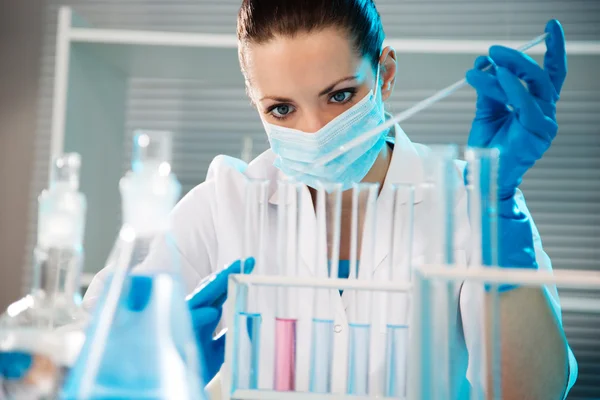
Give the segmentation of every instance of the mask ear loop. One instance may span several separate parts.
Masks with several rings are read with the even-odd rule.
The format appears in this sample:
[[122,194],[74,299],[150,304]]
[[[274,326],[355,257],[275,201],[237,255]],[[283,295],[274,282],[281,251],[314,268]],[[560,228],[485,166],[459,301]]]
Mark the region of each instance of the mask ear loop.
[[[377,94],[382,91],[381,86],[379,82],[381,68],[381,64],[378,62],[376,75],[374,91],[375,98],[377,99]],[[382,98],[382,93],[381,96]]]
[[[382,103],[381,107],[381,111],[383,119],[387,119],[387,114],[385,110],[385,107],[383,103],[383,95],[382,90],[383,90],[382,86],[379,81],[381,69],[381,64],[378,60],[377,69],[374,90],[375,101],[377,102],[378,100]],[[380,51],[380,56],[381,58],[382,51]]]

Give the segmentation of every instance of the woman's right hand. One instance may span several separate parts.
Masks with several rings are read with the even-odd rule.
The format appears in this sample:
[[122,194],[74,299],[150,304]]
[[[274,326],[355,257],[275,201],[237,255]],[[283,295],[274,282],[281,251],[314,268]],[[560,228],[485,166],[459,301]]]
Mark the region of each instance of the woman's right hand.
[[[218,273],[211,274],[202,281],[199,286],[187,299],[192,318],[193,327],[199,349],[200,364],[204,384],[208,384],[217,373],[224,361],[225,339],[225,332],[220,333],[217,337],[212,337],[222,316],[222,307],[227,297],[228,275],[241,273],[242,262],[238,260]],[[254,258],[249,258],[244,261],[243,266],[244,273],[251,273],[254,267],[255,262]]]

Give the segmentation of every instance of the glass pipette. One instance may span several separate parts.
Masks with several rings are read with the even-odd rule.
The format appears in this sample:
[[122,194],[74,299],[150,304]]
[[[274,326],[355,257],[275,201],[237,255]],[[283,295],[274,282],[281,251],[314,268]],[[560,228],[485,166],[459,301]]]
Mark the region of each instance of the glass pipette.
[[[321,158],[314,163],[310,165],[311,169],[325,165],[351,149],[363,143],[387,130],[396,124],[406,120],[421,111],[427,108],[449,96],[461,88],[467,85],[467,80],[464,78],[457,82],[442,89],[431,96],[417,103],[408,109],[394,116],[381,125],[359,136],[325,156]],[[548,36],[548,32],[538,36],[516,49],[519,51],[524,52],[540,44]],[[487,66],[483,71],[488,69],[492,66]]]

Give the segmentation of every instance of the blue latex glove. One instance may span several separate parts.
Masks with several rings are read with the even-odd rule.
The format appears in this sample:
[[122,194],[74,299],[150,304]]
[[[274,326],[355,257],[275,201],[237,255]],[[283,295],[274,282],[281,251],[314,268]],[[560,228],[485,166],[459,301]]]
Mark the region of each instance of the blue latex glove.
[[9,380],[18,380],[24,377],[32,364],[32,356],[29,354],[21,352],[0,352],[0,380],[4,379]]
[[[490,47],[489,57],[479,57],[476,62],[476,68],[467,72],[466,79],[476,90],[478,95],[476,114],[467,145],[474,147],[497,147],[501,150],[498,186],[498,199],[503,200],[510,199],[514,194],[524,175],[544,153],[550,146],[558,131],[556,119],[556,105],[567,71],[564,33],[558,21],[552,20],[546,25],[546,30],[549,34],[546,39],[547,51],[544,58],[544,70],[529,56],[516,50],[500,46]],[[478,70],[491,62],[493,66],[489,71]],[[527,88],[521,84],[520,79],[527,83]]]
[[[224,361],[225,341],[225,333],[213,338],[214,333],[222,314],[222,308],[227,296],[228,275],[241,273],[241,261],[238,260],[218,273],[210,275],[203,280],[198,288],[188,299],[188,305],[190,309],[194,329],[200,353],[200,360],[202,368],[203,380],[206,384],[216,375]],[[254,258],[249,258],[244,261],[244,273],[251,273],[254,267],[255,262]]]
[[[516,50],[500,46],[490,47],[489,57],[481,57],[476,60],[475,68],[467,72],[466,79],[477,92],[477,109],[468,142],[471,147],[495,147],[500,149],[500,161],[498,177],[499,221],[499,265],[504,266],[537,268],[535,257],[531,227],[527,216],[519,210],[514,194],[524,175],[549,148],[558,131],[556,119],[556,104],[567,73],[567,64],[564,33],[558,20],[550,20],[544,30],[549,33],[546,39],[547,50],[544,59],[543,69],[530,57]],[[492,63],[492,68],[487,71],[479,70]],[[520,81],[526,82],[526,88]]]

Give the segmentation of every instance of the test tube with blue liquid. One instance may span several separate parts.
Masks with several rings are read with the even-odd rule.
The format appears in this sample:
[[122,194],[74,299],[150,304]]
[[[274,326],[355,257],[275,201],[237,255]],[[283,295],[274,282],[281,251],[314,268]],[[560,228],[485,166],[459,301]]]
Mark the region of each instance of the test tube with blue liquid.
[[[408,358],[410,307],[411,299],[409,293],[401,292],[389,292],[387,300],[386,350],[385,397],[406,398],[407,394],[407,366]],[[405,283],[411,280],[414,209],[414,186],[409,184],[393,184],[390,189],[392,194],[392,221],[389,232],[389,250],[390,257],[387,258],[388,278],[390,282]]]
[[[242,286],[239,298],[242,302],[238,307],[238,314],[235,323],[239,325],[236,331],[238,336],[234,346],[236,355],[237,365],[233,378],[233,386],[240,389],[257,389],[259,380],[260,342],[260,336],[262,321],[260,306],[260,295],[258,287]],[[245,194],[245,208],[243,258],[254,257],[256,263],[254,274],[262,274],[266,273],[265,262],[265,256],[268,237],[268,192],[269,180],[250,180],[247,184]]]
[[[350,249],[350,272],[349,279],[372,280],[375,249],[377,196],[379,192],[379,183],[354,183],[352,190],[352,203]],[[356,290],[349,294],[353,295],[353,299],[348,309],[349,335],[347,393],[353,395],[369,395],[369,388],[370,353],[371,333],[371,308],[372,294],[369,290],[361,292]]]
[[[281,287],[277,287],[276,300],[275,335],[274,386],[275,391],[295,391],[296,373],[296,350],[297,318],[297,289],[292,287]],[[278,182],[277,235],[278,244],[277,253],[277,268],[280,276],[294,277],[298,275],[297,262],[299,255],[298,251],[300,202],[300,197],[303,186],[292,179]]]
[[[317,226],[315,261],[315,276],[322,279],[338,278],[339,249],[340,245],[342,184],[337,183],[320,183],[317,190],[316,212]],[[334,333],[334,315],[331,305],[333,300],[331,296],[339,296],[337,291],[329,289],[315,289],[312,334],[311,365],[310,378],[310,391],[314,393],[331,393],[331,386]]]

